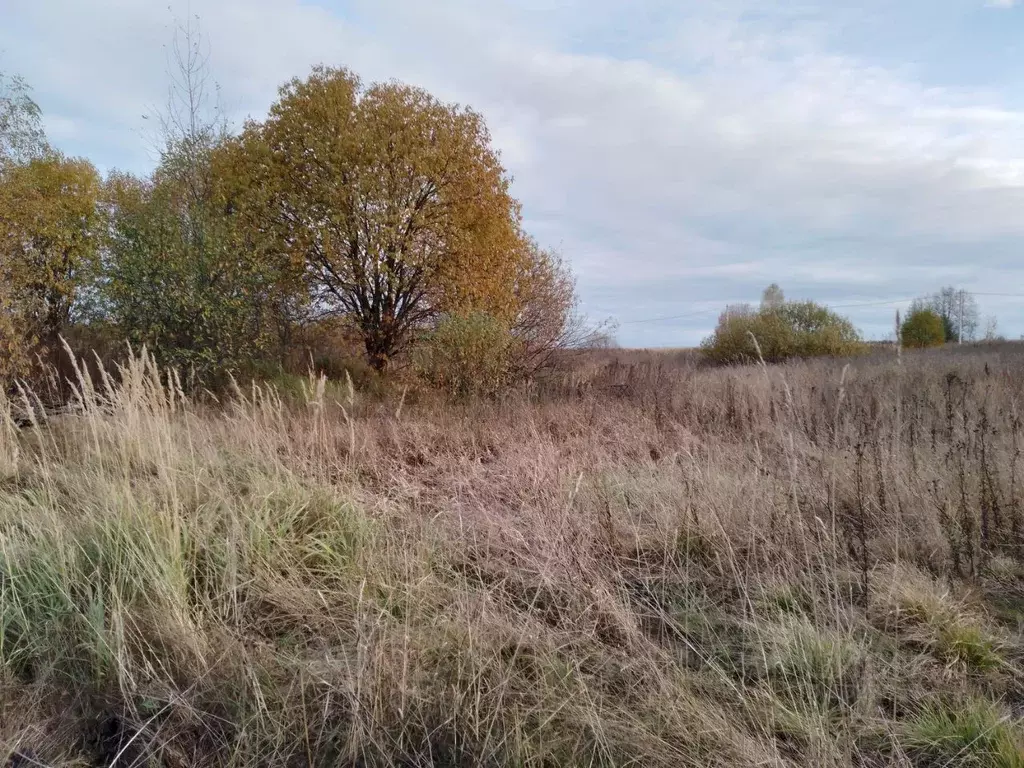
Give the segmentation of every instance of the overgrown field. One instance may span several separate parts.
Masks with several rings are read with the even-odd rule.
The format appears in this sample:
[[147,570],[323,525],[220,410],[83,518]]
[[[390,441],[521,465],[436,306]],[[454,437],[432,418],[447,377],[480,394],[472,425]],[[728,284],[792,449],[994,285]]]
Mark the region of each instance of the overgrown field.
[[[79,412],[20,428],[6,415],[0,431],[0,761],[11,765],[296,766],[1024,766],[1024,427],[1024,348],[1007,345],[932,353],[769,367],[697,370],[680,358],[613,354],[535,391],[500,400],[443,403],[422,397],[371,398],[338,383],[312,380],[304,398],[281,399],[269,389],[245,388],[219,405],[190,401],[137,360],[109,396],[85,387]],[[23,411],[17,399],[1,412]]]

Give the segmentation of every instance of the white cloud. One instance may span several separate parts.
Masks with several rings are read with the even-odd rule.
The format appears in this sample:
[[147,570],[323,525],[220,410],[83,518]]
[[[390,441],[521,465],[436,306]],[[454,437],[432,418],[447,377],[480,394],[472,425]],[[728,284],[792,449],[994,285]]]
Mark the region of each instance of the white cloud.
[[[212,47],[212,64],[228,107],[239,116],[263,113],[281,82],[319,62],[350,66],[368,79],[397,78],[425,86],[443,98],[471,104],[485,113],[525,206],[529,226],[542,241],[561,249],[576,267],[586,309],[624,319],[682,313],[699,301],[756,299],[764,282],[777,280],[792,293],[844,302],[918,293],[951,279],[996,291],[1009,274],[1008,256],[1024,243],[1024,112],[995,94],[925,83],[909,68],[896,69],[832,50],[823,19],[769,6],[754,22],[739,1],[692,4],[684,14],[657,0],[632,5],[629,13],[601,3],[560,5],[556,13],[544,2],[477,4],[462,0],[423,4],[393,0],[359,3],[344,16],[307,2],[264,0],[192,0]],[[85,7],[69,0],[46,0],[17,9],[18,37],[0,39],[14,65],[35,82],[57,139],[66,139],[104,164],[143,167],[148,160],[136,135],[139,114],[161,98],[164,63],[161,47],[170,37],[170,14],[156,6],[121,0],[102,0]],[[623,341],[635,343],[690,343],[714,321],[713,315],[671,327],[624,326]],[[854,318],[882,328],[889,322],[884,310]]]

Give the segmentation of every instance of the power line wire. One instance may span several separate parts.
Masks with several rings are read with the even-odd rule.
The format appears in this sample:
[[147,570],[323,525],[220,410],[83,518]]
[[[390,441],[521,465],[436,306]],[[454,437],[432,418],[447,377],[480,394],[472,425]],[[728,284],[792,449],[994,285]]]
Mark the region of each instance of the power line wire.
[[717,307],[713,307],[704,310],[700,310],[679,315],[666,316],[633,320],[620,322],[620,325],[625,325],[642,323],[680,319],[706,314],[710,312],[714,312],[719,311]]
[[879,306],[899,304],[905,303],[909,301],[913,301],[916,297],[911,297],[909,298],[905,298],[880,301],[867,302],[832,305],[826,305],[828,308],[833,309],[861,307]]
[[[619,322],[621,326],[682,319],[706,314],[712,312],[721,311],[716,307],[677,315],[646,318]],[[830,305],[824,305],[830,309],[841,309],[863,307],[894,305],[914,301],[922,296],[866,302]],[[963,293],[975,296],[1001,297],[1014,298],[1024,298],[1024,294],[965,291]]]
[[[622,321],[619,325],[628,325],[669,320],[681,319],[720,311],[719,307],[713,307],[679,315],[665,316],[632,320],[628,321]],[[906,299],[898,299],[882,301],[858,303],[854,304],[828,305],[830,308],[845,308],[867,306],[874,306],[903,303],[907,301],[914,301],[913,297]]]

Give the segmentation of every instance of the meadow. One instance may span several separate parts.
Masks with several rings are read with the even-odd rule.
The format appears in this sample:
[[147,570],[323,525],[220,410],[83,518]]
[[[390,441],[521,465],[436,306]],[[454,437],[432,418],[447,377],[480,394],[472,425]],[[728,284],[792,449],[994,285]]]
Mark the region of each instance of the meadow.
[[1024,768],[1024,426],[1024,345],[1005,343],[912,353],[881,350],[857,359],[703,369],[690,354],[608,350],[575,359],[557,374],[503,397],[448,400],[413,390],[368,393],[350,381],[311,376],[286,387],[243,383],[219,397],[193,397],[145,357],[132,359],[109,381],[80,377],[72,409],[46,420],[25,391],[0,404],[0,762],[12,766],[963,766]]

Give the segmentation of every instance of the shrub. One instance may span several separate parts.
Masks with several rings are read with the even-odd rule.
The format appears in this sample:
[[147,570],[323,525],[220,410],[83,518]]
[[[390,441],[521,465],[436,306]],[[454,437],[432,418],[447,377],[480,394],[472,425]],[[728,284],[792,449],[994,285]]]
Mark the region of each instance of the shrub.
[[947,339],[947,333],[943,318],[933,310],[922,307],[918,307],[911,310],[901,327],[901,336],[903,345],[910,348],[923,348],[941,346]]
[[427,382],[453,396],[460,397],[476,394],[494,394],[509,383],[511,364],[516,345],[508,327],[489,314],[479,312],[466,315],[448,315],[441,320],[433,331],[423,341],[414,356],[418,373]]
[[522,375],[528,376],[550,366],[557,352],[567,347],[584,345],[591,340],[575,314],[576,298],[574,278],[568,267],[556,254],[543,250],[530,241],[525,266],[517,281],[515,302],[517,311],[511,325],[511,332],[517,341],[514,365]]
[[105,317],[135,346],[146,345],[162,365],[179,368],[208,384],[223,379],[225,371],[241,372],[272,358],[284,342],[286,326],[294,319],[301,301],[281,261],[267,254],[256,237],[247,232],[245,220],[231,212],[234,193],[218,168],[225,147],[210,137],[205,145],[168,148],[151,180],[112,174],[107,185],[110,225],[105,244],[105,268],[100,290]]
[[721,315],[715,333],[702,343],[702,351],[706,359],[714,363],[725,364],[758,360],[758,346],[765,362],[780,362],[787,359],[826,356],[849,356],[862,351],[862,342],[851,322],[823,306],[810,301],[800,302],[774,301],[764,304],[756,311],[748,307],[732,308]]

